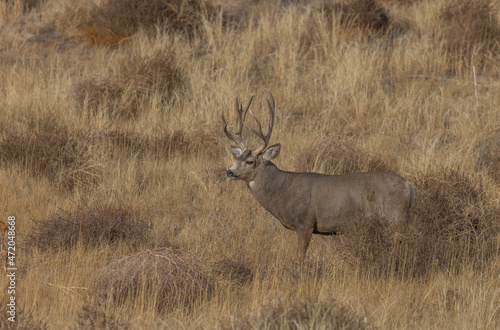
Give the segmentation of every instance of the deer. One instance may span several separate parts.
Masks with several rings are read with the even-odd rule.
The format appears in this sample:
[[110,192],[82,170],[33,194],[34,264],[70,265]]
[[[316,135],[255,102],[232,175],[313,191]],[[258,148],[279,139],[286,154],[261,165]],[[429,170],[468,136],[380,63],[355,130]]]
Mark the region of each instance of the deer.
[[[228,130],[228,125],[222,111],[222,119],[225,135],[238,146],[230,145],[230,151],[236,162],[227,170],[226,175],[230,180],[240,180],[245,182],[251,193],[263,208],[280,221],[285,228],[295,231],[297,237],[296,264],[302,264],[313,234],[332,235],[339,233],[353,221],[360,219],[374,219],[373,216],[385,219],[389,227],[405,224],[409,216],[409,211],[415,199],[415,190],[412,183],[393,173],[379,172],[369,172],[338,175],[328,175],[310,172],[290,172],[281,170],[271,161],[280,155],[281,144],[275,144],[268,147],[274,124],[275,114],[275,100],[271,92],[267,102],[269,113],[269,126],[266,136],[262,131],[262,125],[255,115],[249,111],[255,122],[256,130],[246,124],[246,116],[254,97],[251,97],[246,107],[236,99],[236,131],[232,135]],[[258,137],[258,146],[252,151],[242,139],[243,126]]]

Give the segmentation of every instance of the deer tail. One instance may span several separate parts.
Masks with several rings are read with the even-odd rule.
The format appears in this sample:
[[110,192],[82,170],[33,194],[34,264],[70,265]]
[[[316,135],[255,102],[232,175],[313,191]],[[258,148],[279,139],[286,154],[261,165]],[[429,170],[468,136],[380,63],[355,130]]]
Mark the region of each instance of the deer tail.
[[413,205],[415,198],[415,190],[413,185],[410,181],[406,181],[406,184],[409,190],[410,195],[409,206],[408,204],[408,209]]

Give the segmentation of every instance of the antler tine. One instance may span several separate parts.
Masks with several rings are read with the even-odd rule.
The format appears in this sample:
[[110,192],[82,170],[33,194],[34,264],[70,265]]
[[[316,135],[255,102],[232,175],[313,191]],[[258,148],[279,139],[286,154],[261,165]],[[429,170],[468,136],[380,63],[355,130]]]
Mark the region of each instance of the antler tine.
[[236,111],[238,116],[236,122],[236,131],[234,134],[230,134],[227,129],[227,123],[224,117],[224,115],[222,112],[222,118],[224,126],[224,132],[227,137],[231,140],[239,145],[243,150],[247,150],[247,145],[242,139],[242,131],[244,123],[244,119],[253,99],[253,95],[249,101],[244,111],[242,105],[236,97]]
[[250,110],[250,113],[256,122],[258,126],[258,130],[253,129],[244,123],[245,127],[252,132],[258,136],[258,137],[264,141],[252,152],[256,156],[263,152],[269,143],[273,128],[274,123],[275,111],[275,104],[273,95],[270,92],[270,100],[267,100],[270,116],[268,133],[264,136],[262,132],[261,124],[254,114]]

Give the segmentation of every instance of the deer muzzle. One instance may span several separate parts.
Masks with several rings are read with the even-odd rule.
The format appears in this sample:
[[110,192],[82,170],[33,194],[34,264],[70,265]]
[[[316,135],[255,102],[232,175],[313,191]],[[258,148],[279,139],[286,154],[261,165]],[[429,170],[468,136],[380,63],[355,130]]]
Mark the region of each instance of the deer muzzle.
[[230,170],[232,169],[230,169],[226,171],[226,175],[228,178],[233,180],[238,178],[238,177],[235,173]]

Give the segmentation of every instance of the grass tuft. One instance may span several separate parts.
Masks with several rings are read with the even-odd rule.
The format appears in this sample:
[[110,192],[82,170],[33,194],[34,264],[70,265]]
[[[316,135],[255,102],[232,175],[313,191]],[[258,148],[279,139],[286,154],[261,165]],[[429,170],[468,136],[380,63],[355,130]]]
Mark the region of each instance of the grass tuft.
[[185,78],[181,69],[176,61],[175,55],[169,51],[159,51],[147,56],[134,56],[124,60],[119,64],[119,73],[103,78],[86,78],[74,84],[70,92],[70,98],[73,99],[76,107],[87,114],[94,115],[103,112],[110,118],[132,119],[138,116],[148,104],[148,100],[156,98],[163,104],[170,102],[181,92],[185,85]]
[[365,32],[376,33],[382,33],[387,31],[391,21],[389,13],[384,7],[379,4],[377,0],[356,0],[354,1],[325,2],[323,9],[327,17],[334,15],[338,17],[341,27],[346,28],[352,28],[364,30]]
[[221,323],[221,329],[304,329],[309,328],[332,329],[363,329],[370,328],[364,317],[359,316],[348,307],[340,305],[335,300],[329,300],[317,302],[307,298],[305,301],[290,303],[280,300],[275,303],[262,307],[256,312],[243,316],[229,317]]
[[239,285],[244,285],[251,281],[254,277],[254,270],[250,266],[246,264],[243,258],[231,259],[226,257],[221,260],[216,262],[213,266],[214,271],[218,276],[229,280]]
[[77,312],[77,320],[78,328],[87,329],[130,329],[130,323],[120,318],[114,317],[110,311],[91,302],[86,302],[88,303],[83,304]]
[[489,138],[482,143],[477,149],[477,162],[476,167],[479,171],[485,169],[488,174],[498,183],[500,183],[500,135],[496,135]]
[[145,299],[142,303],[156,307],[157,312],[164,313],[171,312],[179,308],[191,308],[198,302],[208,298],[213,293],[215,282],[202,269],[200,260],[194,255],[170,248],[164,248],[154,251],[147,250],[136,254],[125,256],[100,269],[92,280],[90,287],[98,303],[111,303],[115,305],[124,304],[134,299]]
[[95,24],[84,27],[82,33],[82,37],[91,45],[95,47],[117,48],[118,47],[125,44],[125,40],[130,37],[130,34],[121,34],[108,30],[103,30],[99,29],[95,23]]
[[[341,237],[342,243],[341,252],[347,261],[364,271],[386,276],[392,274],[405,277],[426,276],[437,269],[445,269],[456,273],[466,264],[481,266],[499,254],[492,245],[499,232],[500,208],[486,199],[486,193],[480,183],[460,171],[443,169],[434,172],[427,173],[412,180],[416,190],[417,198],[410,211],[411,219],[409,226],[388,230],[383,219],[375,218],[359,220],[347,228]],[[396,239],[395,232],[402,235],[402,239]]]
[[102,244],[112,244],[120,242],[124,243],[131,247],[139,247],[152,241],[152,235],[150,225],[146,219],[142,219],[132,213],[130,209],[120,204],[102,204],[90,205],[85,202],[81,202],[70,211],[62,210],[42,220],[35,220],[30,230],[23,241],[23,245],[30,249],[37,249],[41,251],[61,251],[70,249],[78,244],[82,244],[87,247],[91,247]]
[[449,61],[456,62],[463,62],[469,66],[475,66],[483,69],[488,57],[493,57],[499,55],[500,47],[498,41],[500,37],[500,24],[496,15],[492,14],[495,10],[489,0],[475,0],[473,1],[455,1],[451,2],[444,7],[440,14],[440,26],[438,34],[441,35],[442,39],[450,57]]
[[334,137],[325,137],[314,142],[298,155],[295,162],[295,169],[299,171],[314,171],[323,173],[340,175],[349,173],[377,171],[384,172],[390,171],[390,167],[385,163],[376,155],[368,152],[356,145],[355,141]]
[[38,120],[28,119],[25,129],[10,129],[0,141],[0,160],[3,165],[16,165],[34,177],[44,177],[53,182],[57,183],[70,190],[76,187],[87,187],[95,184],[100,174],[100,164],[93,154],[93,150],[86,141],[85,135],[81,132],[71,130],[53,116],[47,116]]
[[202,127],[188,132],[181,130],[177,130],[155,135],[149,135],[127,131],[120,129],[114,129],[102,132],[100,138],[104,142],[109,142],[112,148],[113,153],[119,152],[138,156],[139,158],[150,157],[167,159],[173,155],[190,155],[203,153],[210,154],[217,153],[216,144],[216,138],[213,133]]
[[89,14],[91,23],[96,25],[100,29],[104,31],[109,31],[118,35],[132,35],[141,28],[152,30],[161,25],[163,28],[190,36],[194,35],[200,29],[205,12],[205,6],[203,1],[199,0],[154,0],[145,2],[137,0],[106,0],[102,4],[98,5],[91,9]]

